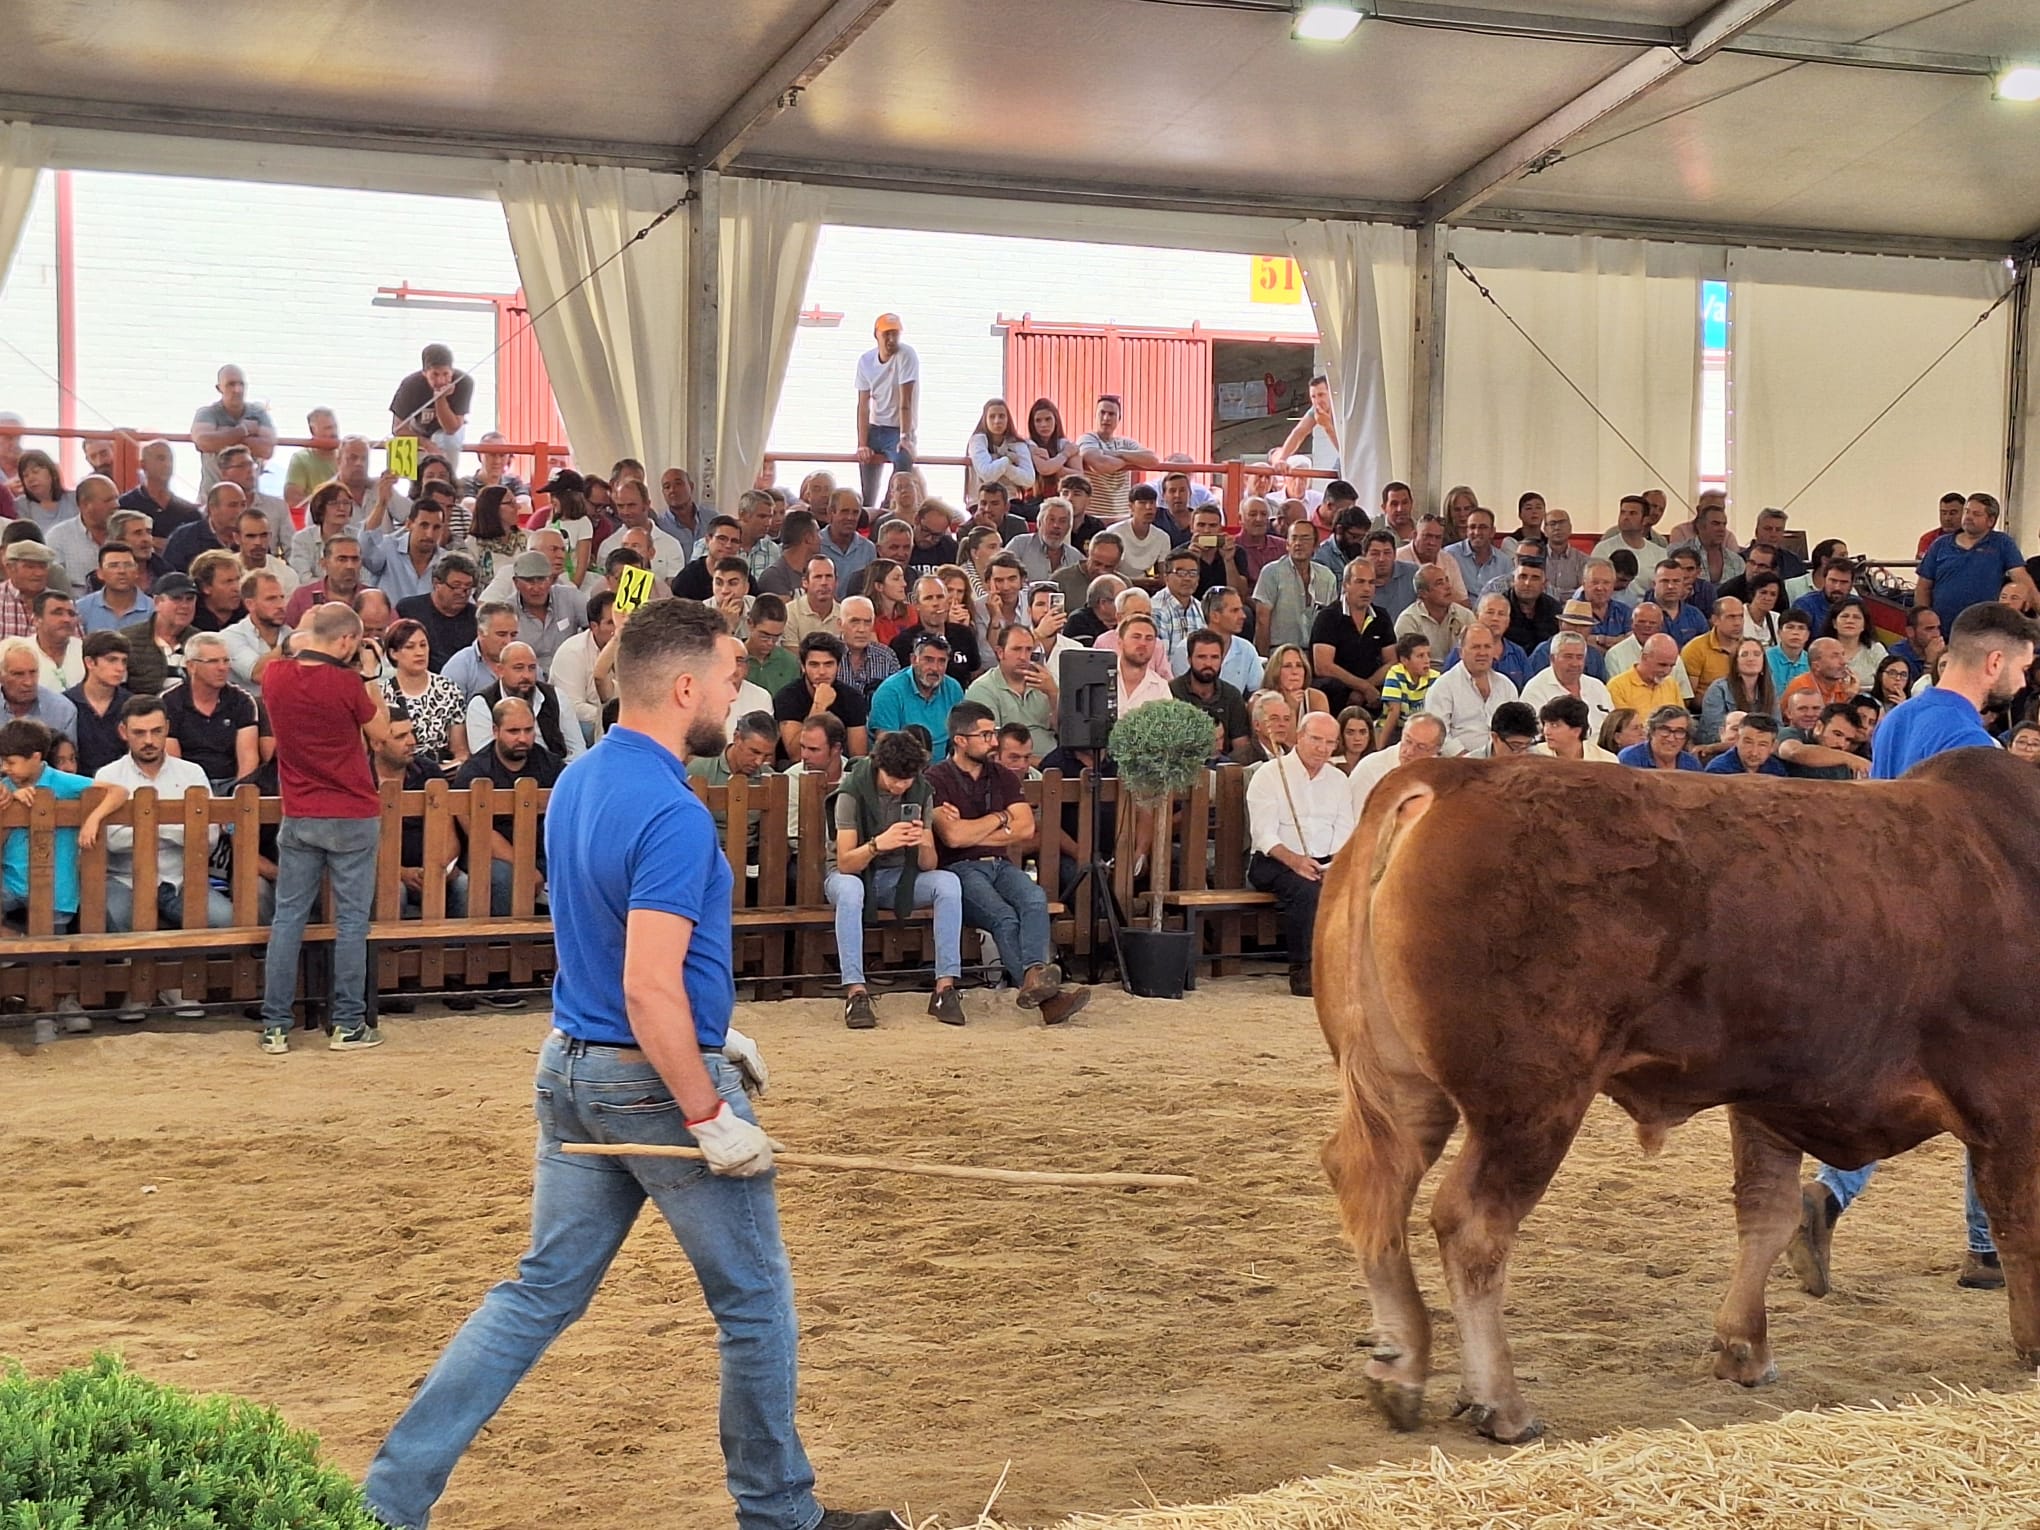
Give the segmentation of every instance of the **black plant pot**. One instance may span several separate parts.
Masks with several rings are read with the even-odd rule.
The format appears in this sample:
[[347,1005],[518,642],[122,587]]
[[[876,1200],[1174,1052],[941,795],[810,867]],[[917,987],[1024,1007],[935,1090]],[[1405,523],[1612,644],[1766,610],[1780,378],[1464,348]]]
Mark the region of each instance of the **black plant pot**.
[[1121,934],[1125,986],[1137,997],[1179,999],[1183,997],[1191,961],[1195,958],[1190,931],[1159,931],[1125,928]]

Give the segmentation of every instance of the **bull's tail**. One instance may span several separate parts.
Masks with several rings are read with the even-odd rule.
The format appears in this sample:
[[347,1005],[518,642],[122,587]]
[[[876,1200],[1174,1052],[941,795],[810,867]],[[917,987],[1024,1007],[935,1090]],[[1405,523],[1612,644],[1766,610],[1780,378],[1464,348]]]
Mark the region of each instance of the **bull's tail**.
[[1379,981],[1374,952],[1375,893],[1402,837],[1435,799],[1430,784],[1406,779],[1375,793],[1360,827],[1334,866],[1317,930],[1314,987],[1319,1016],[1338,1068],[1345,1107],[1338,1127],[1323,1149],[1322,1160],[1336,1193],[1346,1234],[1365,1263],[1403,1250],[1410,1206],[1430,1160],[1398,1105],[1414,1103],[1382,1051],[1385,1038],[1398,1054],[1404,1052]]

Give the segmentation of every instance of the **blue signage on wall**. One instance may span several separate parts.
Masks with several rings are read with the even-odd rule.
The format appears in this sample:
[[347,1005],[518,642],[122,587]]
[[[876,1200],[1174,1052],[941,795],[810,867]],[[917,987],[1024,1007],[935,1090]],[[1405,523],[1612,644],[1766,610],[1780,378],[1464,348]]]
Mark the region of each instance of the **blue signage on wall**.
[[1726,351],[1728,344],[1728,304],[1729,288],[1726,282],[1708,281],[1702,283],[1702,335],[1703,349],[1707,351]]

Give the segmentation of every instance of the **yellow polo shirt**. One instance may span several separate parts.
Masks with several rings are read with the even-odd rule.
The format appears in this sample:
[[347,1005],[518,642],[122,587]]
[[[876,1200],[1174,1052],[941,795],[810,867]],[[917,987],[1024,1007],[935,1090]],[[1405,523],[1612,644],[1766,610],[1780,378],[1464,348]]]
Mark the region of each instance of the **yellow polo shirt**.
[[[1684,699],[1673,675],[1668,674],[1654,688],[1643,677],[1639,669],[1632,667],[1607,682],[1608,693],[1614,708],[1634,708],[1646,722],[1651,714],[1659,706],[1672,706],[1684,709]],[[1694,680],[1696,691],[1700,689],[1697,676]]]
[[1685,644],[1681,651],[1681,658],[1696,696],[1704,697],[1708,688],[1717,680],[1726,678],[1733,672],[1734,648],[1721,648],[1711,628]]

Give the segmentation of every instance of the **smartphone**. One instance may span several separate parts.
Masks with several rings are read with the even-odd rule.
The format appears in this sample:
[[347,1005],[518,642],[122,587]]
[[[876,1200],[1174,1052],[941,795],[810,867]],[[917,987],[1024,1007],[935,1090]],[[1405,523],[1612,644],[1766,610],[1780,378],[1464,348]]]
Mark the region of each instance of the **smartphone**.
[[1195,542],[1198,547],[1210,550],[1216,550],[1221,544],[1221,539],[1218,535],[1208,534],[1195,538]]
[[1046,651],[1041,645],[1035,645],[1031,651],[1030,658],[1033,665],[1039,667],[1045,665]]
[[1066,595],[1059,589],[1050,595],[1050,611],[1060,613],[1066,609]]
[[923,812],[922,805],[915,803],[902,804],[901,811],[901,821],[918,825],[922,822]]

